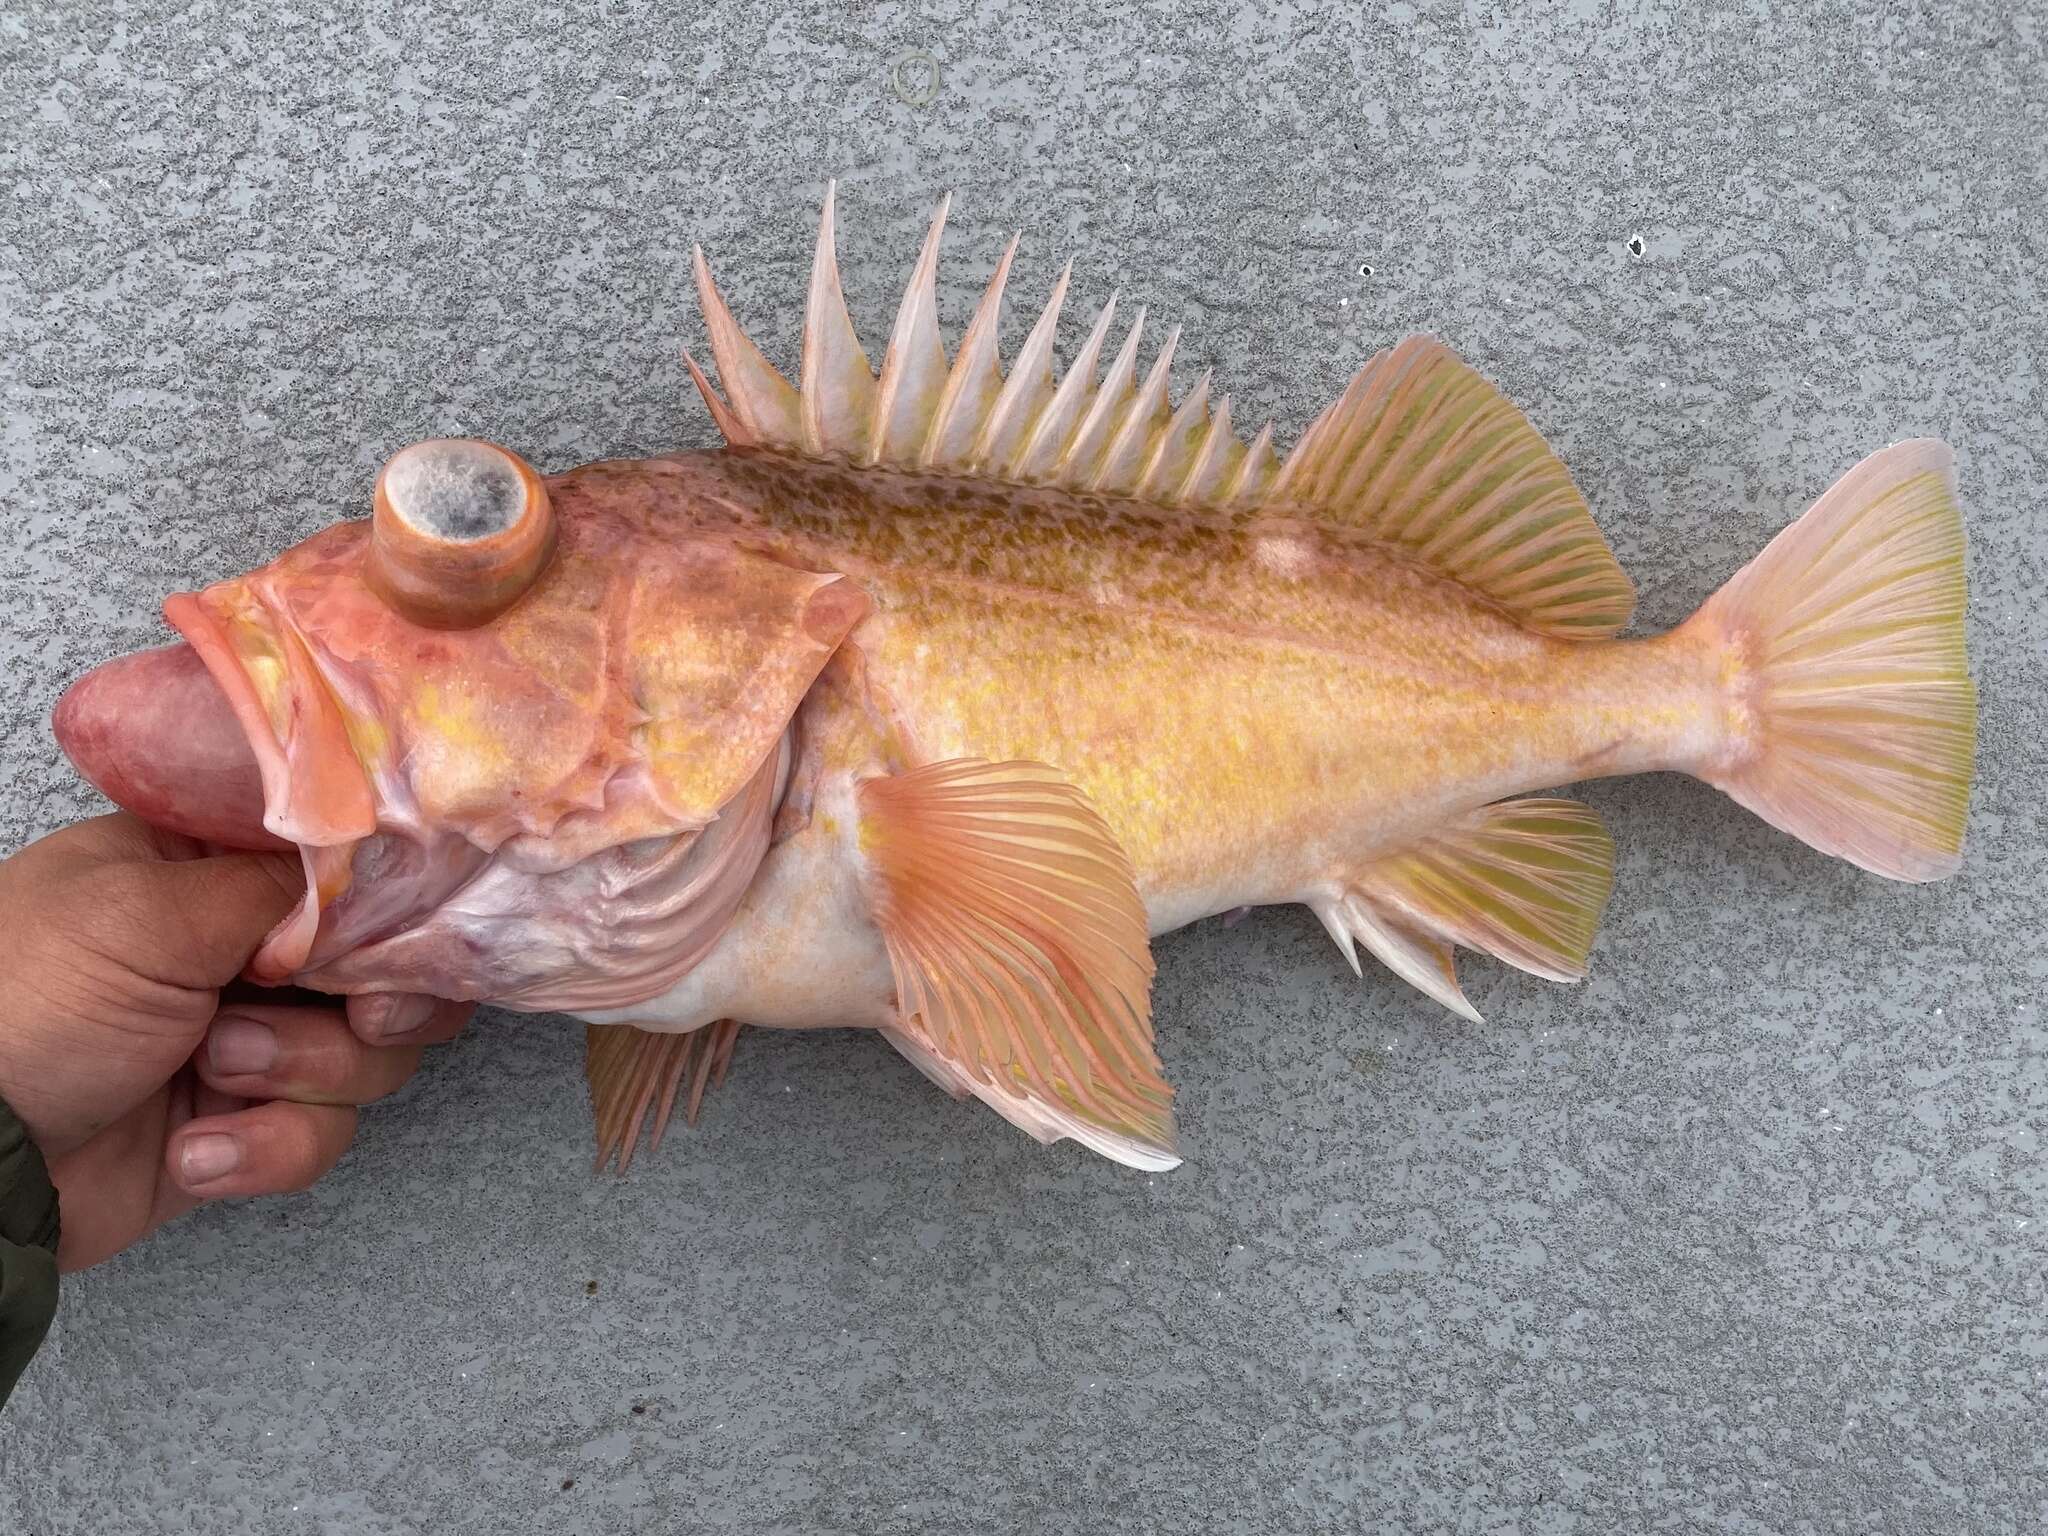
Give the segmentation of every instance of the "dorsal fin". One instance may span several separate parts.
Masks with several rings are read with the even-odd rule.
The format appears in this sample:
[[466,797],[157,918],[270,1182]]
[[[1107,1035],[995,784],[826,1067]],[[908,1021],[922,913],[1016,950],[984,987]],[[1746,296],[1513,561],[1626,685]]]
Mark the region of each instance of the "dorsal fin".
[[1175,331],[1138,380],[1143,310],[1096,385],[1116,301],[1106,302],[1065,378],[1055,381],[1051,364],[1053,333],[1071,275],[1070,262],[1006,380],[994,339],[1014,239],[949,369],[937,321],[934,273],[947,204],[941,203],[913,271],[878,383],[845,308],[834,250],[835,190],[827,189],[805,317],[801,388],[792,388],[742,333],[699,256],[698,285],[727,404],[692,362],[691,373],[728,442],[892,466],[984,475],[1061,488],[1139,495],[1159,505],[1207,509],[1246,507],[1342,526],[1400,550],[1490,599],[1531,630],[1572,640],[1611,636],[1627,621],[1634,594],[1564,467],[1514,404],[1435,339],[1414,336],[1372,359],[1280,464],[1267,426],[1246,445],[1233,432],[1227,397],[1210,407],[1206,377],[1176,405],[1167,395]]
[[1517,407],[1433,337],[1415,336],[1376,356],[1304,434],[1262,500],[1268,507],[1357,528],[1491,598],[1529,628],[1564,638],[1589,639],[1613,635],[1628,621],[1634,593],[1564,466]]
[[1119,347],[1099,387],[1095,377],[1115,312],[1114,296],[1104,305],[1089,337],[1064,379],[1055,379],[1051,362],[1056,328],[1073,270],[1068,263],[1007,378],[995,343],[1000,303],[1016,241],[1012,239],[949,368],[937,323],[934,270],[947,203],[941,202],[912,273],[878,380],[844,305],[834,246],[836,188],[828,188],[812,268],[804,328],[802,386],[791,386],[738,327],[701,254],[692,253],[701,302],[724,399],[693,360],[685,361],[721,432],[732,445],[847,458],[860,463],[978,474],[1070,489],[1142,494],[1163,506],[1217,507],[1254,502],[1276,469],[1265,434],[1248,449],[1231,433],[1227,401],[1209,408],[1206,383],[1176,407],[1166,396],[1176,331],[1138,379],[1143,310]]

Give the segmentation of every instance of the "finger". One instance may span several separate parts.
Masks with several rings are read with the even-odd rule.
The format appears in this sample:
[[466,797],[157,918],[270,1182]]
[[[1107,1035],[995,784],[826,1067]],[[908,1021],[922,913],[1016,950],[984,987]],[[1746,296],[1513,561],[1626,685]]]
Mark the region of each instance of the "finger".
[[473,1002],[437,999],[422,994],[384,993],[354,995],[347,999],[348,1024],[360,1039],[371,1045],[412,1044],[439,1044],[455,1038],[467,1025],[476,1007]]
[[202,1083],[221,1092],[251,1099],[282,1099],[311,1104],[362,1105],[391,1093],[412,1075],[422,1054],[420,1045],[368,1046],[349,1030],[341,1011],[332,1007],[247,1006],[223,1010],[215,1019],[194,1061]]
[[126,811],[119,810],[73,823],[50,835],[42,846],[52,855],[68,861],[97,864],[116,861],[181,860],[201,856],[205,850],[194,839],[157,827]]
[[358,1115],[353,1107],[274,1101],[231,1114],[194,1119],[174,1133],[165,1144],[165,1171],[172,1182],[190,1194],[202,1199],[294,1192],[308,1187],[332,1168],[350,1143]]
[[159,931],[178,945],[174,950],[167,946],[161,959],[178,973],[162,976],[183,985],[217,987],[236,977],[265,937],[299,905],[305,884],[301,863],[294,854],[233,853],[203,858],[142,865],[160,895],[167,920]]
[[236,853],[209,857],[119,860],[100,866],[74,886],[75,899],[90,909],[78,914],[80,936],[143,978],[191,990],[214,989],[237,975],[264,937],[297,905],[303,891],[302,869],[296,859],[280,854]]

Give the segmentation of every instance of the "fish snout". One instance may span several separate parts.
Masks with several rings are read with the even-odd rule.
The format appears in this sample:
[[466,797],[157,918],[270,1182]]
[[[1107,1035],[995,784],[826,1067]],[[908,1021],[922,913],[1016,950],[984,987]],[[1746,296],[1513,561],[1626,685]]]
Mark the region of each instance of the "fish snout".
[[82,776],[111,801],[154,825],[208,842],[244,849],[287,850],[293,846],[264,827],[265,798],[258,760],[228,700],[193,647],[183,642],[116,658],[92,669],[73,683],[59,699],[51,720],[59,745]]

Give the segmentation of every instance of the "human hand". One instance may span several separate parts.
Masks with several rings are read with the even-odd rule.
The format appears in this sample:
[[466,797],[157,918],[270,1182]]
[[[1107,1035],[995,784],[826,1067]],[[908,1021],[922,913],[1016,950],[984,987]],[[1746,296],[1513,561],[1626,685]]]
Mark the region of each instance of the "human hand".
[[60,1268],[77,1270],[107,1258],[205,1199],[303,1190],[335,1165],[354,1133],[358,1106],[390,1093],[415,1071],[424,1045],[450,1039],[466,1024],[472,1005],[390,994],[321,1005],[286,992],[264,1002],[220,997],[268,931],[295,906],[304,887],[297,858],[268,852],[207,856],[198,844],[120,812],[55,832],[0,864],[0,1093],[42,1152],[61,1201]]

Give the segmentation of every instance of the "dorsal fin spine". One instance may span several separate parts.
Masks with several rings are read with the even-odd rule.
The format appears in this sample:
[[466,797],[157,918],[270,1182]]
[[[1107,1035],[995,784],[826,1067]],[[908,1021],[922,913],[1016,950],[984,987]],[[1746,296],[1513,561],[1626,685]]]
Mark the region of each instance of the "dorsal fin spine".
[[1206,501],[1206,491],[1221,478],[1229,449],[1237,446],[1231,430],[1231,400],[1226,394],[1219,398],[1200,441],[1193,452],[1189,466],[1170,499],[1176,504]]
[[1274,456],[1271,446],[1272,428],[1269,422],[1262,426],[1250,445],[1246,447],[1224,484],[1218,500],[1224,505],[1238,506],[1260,499],[1273,474]]
[[1111,493],[1131,491],[1149,460],[1154,436],[1162,430],[1171,365],[1180,335],[1180,326],[1171,328],[1142,384],[1123,414],[1090,478],[1091,487]]
[[850,454],[857,451],[873,414],[875,387],[873,373],[846,306],[836,263],[835,232],[836,182],[829,182],[822,212],[806,305],[800,397],[803,448],[812,453]]
[[1093,389],[1094,370],[1114,314],[1119,294],[1112,293],[1100,312],[1084,346],[1026,432],[1006,468],[1012,477],[1028,481],[1050,471],[1066,441],[1070,424],[1080,414]]
[[1171,503],[1177,500],[1182,474],[1193,462],[1196,433],[1208,424],[1207,405],[1211,374],[1205,370],[1153,441],[1131,488],[1132,496],[1156,496]]
[[749,447],[758,445],[761,439],[739,419],[725,400],[719,396],[691,354],[686,349],[682,355],[686,368],[720,431],[728,443],[736,447]]
[[1060,483],[1077,483],[1085,487],[1100,451],[1105,445],[1111,427],[1132,396],[1135,364],[1147,311],[1141,306],[1099,389],[1095,393],[1054,465]]
[[936,268],[941,239],[951,200],[949,192],[939,204],[904,294],[884,358],[869,429],[865,462],[900,461],[924,440],[937,396],[944,386],[946,362],[936,309]]
[[1414,336],[1375,356],[1308,428],[1283,464],[1272,450],[1270,425],[1246,446],[1234,437],[1226,399],[1207,409],[1207,378],[1176,409],[1170,399],[1171,337],[1139,384],[1134,381],[1144,315],[1141,310],[1098,388],[1096,374],[1118,299],[1106,302],[1066,374],[1054,382],[1055,329],[1072,276],[1069,262],[1006,378],[995,341],[1002,291],[1017,244],[1011,239],[949,370],[936,312],[936,258],[949,202],[942,202],[902,300],[878,385],[846,308],[835,255],[836,185],[827,185],[806,305],[800,386],[794,390],[740,331],[698,251],[692,255],[723,399],[690,359],[691,375],[730,443],[1152,498],[1172,504],[1272,512],[1343,528],[1392,546],[1497,603],[1530,629],[1578,640],[1614,633],[1626,620],[1633,594],[1565,468],[1510,400],[1431,337]]
[[793,442],[798,427],[798,401],[795,389],[771,366],[736,321],[716,285],[701,249],[693,246],[692,257],[696,285],[715,364],[728,397],[730,410],[757,442]]
[[983,423],[989,419],[1002,384],[998,339],[1003,291],[1022,235],[1011,235],[961,343],[943,389],[928,432],[915,460],[919,467],[960,463],[968,457]]
[[1070,259],[1055,283],[1044,306],[998,395],[969,455],[966,468],[979,469],[988,464],[1006,464],[1012,450],[1037,413],[1042,398],[1052,392],[1052,357],[1057,325],[1071,278],[1072,263]]

